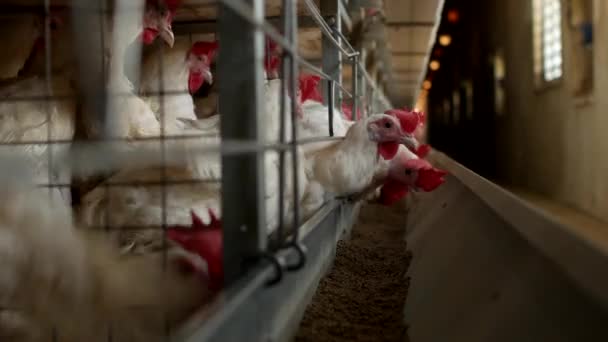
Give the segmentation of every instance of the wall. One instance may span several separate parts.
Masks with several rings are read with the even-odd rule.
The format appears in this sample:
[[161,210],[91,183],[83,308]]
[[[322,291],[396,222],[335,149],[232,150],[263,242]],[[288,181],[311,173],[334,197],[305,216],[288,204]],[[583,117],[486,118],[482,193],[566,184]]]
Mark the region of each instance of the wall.
[[[571,205],[603,220],[608,221],[608,114],[608,1],[595,0],[593,4],[594,18],[594,88],[589,98],[590,103],[583,104],[573,94],[581,75],[579,62],[574,45],[576,37],[571,31],[566,20],[567,0],[562,0],[563,19],[562,24],[564,55],[564,76],[558,84],[540,90],[535,86],[533,68],[532,6],[530,0],[497,0],[490,3],[480,0],[469,2],[468,14],[465,18],[470,29],[464,29],[468,37],[480,36],[481,40],[478,57],[467,60],[460,59],[459,69],[466,70],[481,64],[480,71],[471,73],[475,86],[475,117],[472,122],[484,117],[481,127],[492,135],[477,135],[476,146],[496,144],[494,156],[480,154],[475,156],[477,163],[471,162],[468,166],[479,167],[478,163],[495,163],[496,173],[492,176],[501,181],[530,189]],[[485,80],[493,56],[496,51],[502,51],[505,61],[505,114],[497,115],[489,105],[495,99],[478,99],[488,94],[483,91],[494,86]],[[453,83],[454,71],[449,70],[437,75],[433,88],[440,82]],[[431,103],[435,103],[445,96],[441,90],[432,91],[428,98]],[[455,138],[450,141],[435,140],[442,146],[453,149]],[[463,48],[473,48],[470,42],[465,42]],[[431,142],[433,142],[433,126],[431,126]],[[431,115],[435,114],[430,104]],[[454,153],[460,153],[457,147]]]
[[532,12],[529,0],[501,0],[494,9],[495,25],[501,25],[505,30],[504,35],[494,37],[496,48],[503,47],[506,61],[506,92],[507,114],[497,118],[498,151],[501,156],[498,169],[506,172],[501,176],[511,183],[524,186],[565,202],[608,221],[608,137],[604,133],[608,128],[608,113],[605,109],[608,97],[608,75],[607,64],[608,52],[608,25],[608,2],[596,0],[594,11],[597,15],[594,24],[594,87],[591,97],[591,103],[583,104],[572,94],[581,71],[574,54],[574,35],[568,26],[566,18],[566,1],[562,1],[563,18],[562,23],[564,54],[564,76],[559,84],[543,89],[537,89],[534,83],[532,52]]

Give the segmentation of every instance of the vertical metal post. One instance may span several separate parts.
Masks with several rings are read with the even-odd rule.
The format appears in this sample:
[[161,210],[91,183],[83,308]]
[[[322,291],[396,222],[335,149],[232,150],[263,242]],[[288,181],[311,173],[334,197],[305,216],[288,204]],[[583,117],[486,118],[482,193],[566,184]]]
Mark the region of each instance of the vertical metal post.
[[106,74],[104,56],[104,51],[109,43],[105,34],[105,14],[105,1],[96,2],[85,0],[73,0],[71,14],[73,35],[76,51],[76,57],[78,69],[77,88],[79,92],[78,97],[81,107],[79,114],[86,117],[87,121],[92,122],[105,134],[106,122],[106,111],[108,104],[108,99],[106,83]]
[[352,73],[351,77],[352,81],[352,97],[353,95],[352,102],[352,121],[356,121],[358,116],[357,113],[359,105],[358,103],[359,101],[359,56],[353,56],[352,65]]
[[[223,141],[258,141],[262,127],[257,115],[262,109],[264,39],[263,32],[256,29],[220,1],[219,5],[218,32],[221,43],[217,65],[218,79],[230,80],[230,82],[219,82],[219,102],[222,110],[221,135]],[[266,242],[264,188],[264,175],[263,152],[256,151],[251,153],[235,155],[222,155],[222,195],[224,247],[223,251],[225,282],[229,284],[242,274],[246,265],[242,262],[247,258],[253,257],[266,249]],[[260,20],[264,20],[264,0],[243,0],[244,3],[251,5],[253,17]]]
[[[291,132],[292,140],[291,147],[293,187],[293,203],[298,203],[300,191],[304,191],[304,189],[299,189],[299,174],[298,172],[300,160],[298,158],[298,143],[297,145],[298,136],[297,121],[298,123],[297,111],[299,103],[296,94],[298,89],[299,71],[299,67],[296,62],[295,58],[290,58],[286,59],[290,69],[288,86],[291,90]],[[285,31],[288,40],[292,45],[294,51],[298,52],[298,27],[297,0],[285,0],[286,7],[285,16],[289,19],[285,27],[289,29]],[[299,237],[300,213],[299,205],[295,204],[293,211],[293,226],[295,230],[293,241],[294,245],[298,243]],[[288,269],[294,268],[288,265]]]
[[327,93],[328,103],[327,101],[328,110],[329,136],[333,137],[334,135],[333,120],[335,104],[335,100],[334,95],[335,95],[334,88],[335,88],[334,83],[332,80],[328,80],[326,90],[327,88]]
[[[324,36],[322,37],[322,70],[335,81],[341,84],[342,80],[342,58],[340,50],[335,46],[331,40]],[[336,30],[341,30],[341,18],[340,14],[341,6],[339,6],[339,0],[323,0],[321,3],[321,13],[327,20],[330,26],[335,27]],[[334,92],[335,106],[341,109],[341,102],[342,96],[339,87],[335,87]],[[329,102],[328,89],[329,84],[323,84],[324,103],[327,107]],[[334,38],[338,41],[340,41],[339,37],[334,34]]]
[[371,114],[375,113],[376,109],[376,108],[374,105],[374,89],[373,85],[370,84],[369,87],[369,100],[368,104],[369,108],[369,113]]
[[[296,130],[297,116],[297,90],[298,68],[294,56],[289,53],[285,53],[282,60],[282,68],[281,87],[282,91],[280,109],[281,109],[280,126],[280,135],[279,139],[282,145],[286,140],[286,129],[290,129],[292,137],[291,147],[293,162],[292,161],[293,187],[294,203],[298,202],[299,195],[297,170],[298,166],[297,153],[297,134]],[[283,0],[282,16],[283,22],[283,30],[285,38],[297,52],[297,28],[298,24],[295,0]],[[285,151],[281,149],[279,160],[279,211],[278,244],[284,243],[284,224],[285,202],[284,198],[285,186]],[[296,232],[299,225],[299,210],[298,206],[294,206],[294,220],[293,225]],[[290,108],[291,118],[291,127],[285,127],[285,122],[286,108]],[[292,94],[289,103],[287,101],[287,94]]]
[[[368,84],[364,74],[365,70],[359,70],[359,87],[361,93],[359,99],[363,102],[361,105],[364,117],[368,117],[370,114],[368,105],[367,96]],[[366,55],[366,51],[363,47],[360,50],[359,60],[361,64],[359,68],[365,68]]]

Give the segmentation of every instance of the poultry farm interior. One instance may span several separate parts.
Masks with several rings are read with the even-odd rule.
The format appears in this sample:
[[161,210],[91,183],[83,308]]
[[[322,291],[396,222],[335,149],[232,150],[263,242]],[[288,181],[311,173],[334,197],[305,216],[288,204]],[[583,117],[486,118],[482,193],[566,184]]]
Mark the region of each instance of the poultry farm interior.
[[[7,200],[0,208],[0,339],[10,341],[89,341],[244,340],[291,339],[323,274],[330,268],[338,241],[347,238],[363,203],[373,202],[378,208],[391,207],[396,219],[387,225],[411,225],[410,217],[422,223],[440,195],[446,202],[468,190],[466,170],[426,144],[426,115],[420,110],[393,107],[384,93],[386,83],[374,59],[384,58],[374,48],[386,36],[369,33],[371,26],[383,25],[384,15],[379,1],[139,0],[91,1],[79,0],[10,0],[1,5],[0,23],[7,47],[1,61],[0,120],[3,171],[0,182]],[[436,265],[427,258],[412,266],[422,280]],[[427,315],[424,296],[415,291],[411,306],[421,309],[418,318]],[[426,233],[408,235],[419,254]],[[405,258],[405,247],[398,243],[394,257]],[[406,287],[406,277],[400,273],[395,286]],[[413,291],[423,286],[413,282]]]

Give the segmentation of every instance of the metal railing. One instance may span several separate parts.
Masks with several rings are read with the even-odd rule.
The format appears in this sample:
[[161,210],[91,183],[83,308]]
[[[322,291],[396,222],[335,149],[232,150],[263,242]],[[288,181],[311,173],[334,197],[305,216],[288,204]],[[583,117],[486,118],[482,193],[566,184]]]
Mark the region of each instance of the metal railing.
[[[89,190],[101,188],[108,199],[112,191],[136,187],[160,187],[160,221],[150,225],[130,224],[112,225],[112,211],[106,206],[101,226],[92,225],[88,228],[112,231],[162,231],[163,237],[171,224],[168,215],[168,189],[177,186],[221,183],[221,200],[223,231],[223,258],[226,289],[222,295],[229,297],[228,302],[246,306],[245,300],[254,301],[269,283],[278,284],[282,278],[293,285],[300,270],[309,290],[328,263],[328,259],[341,233],[352,220],[356,207],[335,200],[326,205],[308,222],[302,223],[298,202],[303,190],[299,188],[298,169],[303,161],[297,159],[300,145],[342,139],[333,135],[333,118],[344,96],[352,99],[353,119],[362,105],[363,92],[372,96],[366,109],[383,111],[390,106],[367,72],[355,50],[341,32],[341,21],[345,14],[339,0],[323,1],[320,10],[312,0],[304,0],[306,7],[323,34],[323,67],[318,68],[298,55],[298,14],[295,0],[282,0],[282,33],[265,19],[264,0],[222,0],[218,2],[219,14],[216,27],[220,42],[220,54],[217,64],[217,77],[219,81],[219,105],[222,117],[219,137],[214,133],[191,134],[187,136],[169,135],[165,122],[165,100],[182,92],[166,88],[163,82],[166,71],[163,46],[158,49],[158,91],[146,92],[147,97],[158,97],[159,134],[122,136],[114,130],[119,120],[116,101],[137,98],[138,92],[127,87],[118,91],[109,85],[123,81],[116,78],[118,61],[123,58],[124,28],[129,26],[133,16],[143,13],[144,1],[118,0],[113,8],[107,8],[105,1],[74,0],[68,12],[71,19],[77,65],[76,90],[64,94],[55,90],[54,83],[61,77],[53,67],[53,36],[49,18],[53,9],[50,0],[45,0],[43,12],[46,16],[44,31],[45,51],[45,67],[46,93],[10,96],[0,100],[0,104],[30,101],[49,102],[49,109],[53,101],[77,101],[75,120],[90,120],[98,130],[85,138],[78,137],[79,129],[74,122],[76,134],[57,138],[50,124],[54,119],[50,110],[46,111],[46,139],[16,139],[0,143],[1,150],[47,145],[47,179],[37,183],[51,191],[59,188],[64,192],[73,187],[75,178],[103,175],[106,179]],[[324,104],[328,107],[329,136],[301,139],[297,137],[296,97],[300,67],[322,77]],[[263,66],[265,36],[273,39],[283,50],[280,101],[279,134],[270,141],[262,139],[265,127],[260,115],[265,109]],[[197,177],[176,180],[171,178],[168,168],[182,152],[174,143],[181,141],[197,141],[218,138],[216,142],[188,151],[192,157],[221,156],[221,178]],[[268,153],[278,153],[278,209],[277,238],[270,244],[265,204],[267,173],[265,159]],[[204,318],[211,325],[200,327],[196,316],[182,332],[184,338],[196,329],[195,335],[216,336],[238,308],[227,305],[212,319]],[[153,180],[115,180],[107,174],[133,167],[159,167],[159,176]],[[349,59],[352,66],[352,88],[348,91],[342,82],[342,57]],[[287,158],[291,158],[291,183],[294,189],[287,189]],[[57,179],[57,168],[70,170],[72,177]],[[287,202],[294,202],[291,222],[286,222]],[[141,59],[141,51],[135,51],[134,60]],[[113,12],[115,20],[105,20]],[[306,255],[307,249],[319,254]],[[209,6],[208,1],[201,1],[201,6]],[[20,7],[11,7],[17,14]],[[165,235],[162,247],[167,248]],[[314,229],[323,224],[325,229]],[[289,190],[293,198],[286,197]],[[301,291],[292,287],[288,291]]]

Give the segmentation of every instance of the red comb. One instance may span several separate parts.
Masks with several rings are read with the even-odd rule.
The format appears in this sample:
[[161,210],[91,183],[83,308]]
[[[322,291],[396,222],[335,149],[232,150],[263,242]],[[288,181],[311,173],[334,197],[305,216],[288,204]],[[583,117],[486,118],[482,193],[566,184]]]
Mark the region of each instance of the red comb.
[[180,0],[165,0],[165,3],[168,9],[173,12],[177,10],[177,9],[181,4],[182,1]]
[[214,58],[216,53],[219,46],[218,41],[209,42],[205,41],[196,41],[192,46],[190,50],[190,54],[191,53],[198,56],[206,55],[210,61]]
[[182,1],[180,0],[147,0],[146,2],[148,5],[157,6],[164,3],[164,4],[168,10],[172,12],[176,11],[179,6],[180,6]]
[[400,120],[401,127],[405,132],[409,134],[413,134],[417,127],[420,121],[420,117],[416,112],[412,112],[404,110],[396,109],[386,110],[385,114],[391,115],[396,117]]
[[272,71],[276,71],[278,69],[280,62],[280,58],[277,56],[279,52],[278,45],[271,39],[268,37],[266,38],[265,49],[266,52],[264,60],[264,65],[267,72],[268,73]]
[[424,125],[426,122],[426,113],[424,112],[414,112],[417,113],[419,115],[420,121],[420,125]]
[[174,241],[188,251],[196,254],[206,261],[208,267],[209,287],[213,290],[217,290],[221,289],[223,282],[223,240],[222,227],[221,223],[214,214],[211,209],[208,210],[212,221],[206,226],[199,217],[192,211],[191,213],[192,219],[192,223],[191,227],[175,226],[167,229],[167,238]]
[[427,144],[424,144],[419,146],[415,153],[419,158],[425,158],[431,150],[431,146]]
[[419,116],[419,125],[424,125],[424,124],[426,121],[426,114],[423,112],[419,112],[414,110],[410,110],[408,107],[404,107],[403,110],[403,111],[407,112],[411,112]]
[[321,78],[319,76],[307,74],[300,74],[299,79],[299,86],[301,93],[301,103],[305,102],[306,100],[310,100],[322,103],[322,97],[318,88],[319,83]]
[[380,204],[388,206],[392,205],[407,195],[408,191],[408,187],[404,184],[395,180],[389,179],[384,184],[381,189],[381,192],[379,200]]
[[418,173],[418,177],[416,182],[416,186],[427,192],[433,191],[438,187],[445,182],[444,176],[448,174],[446,171],[434,168],[423,168],[425,169],[420,169]]

